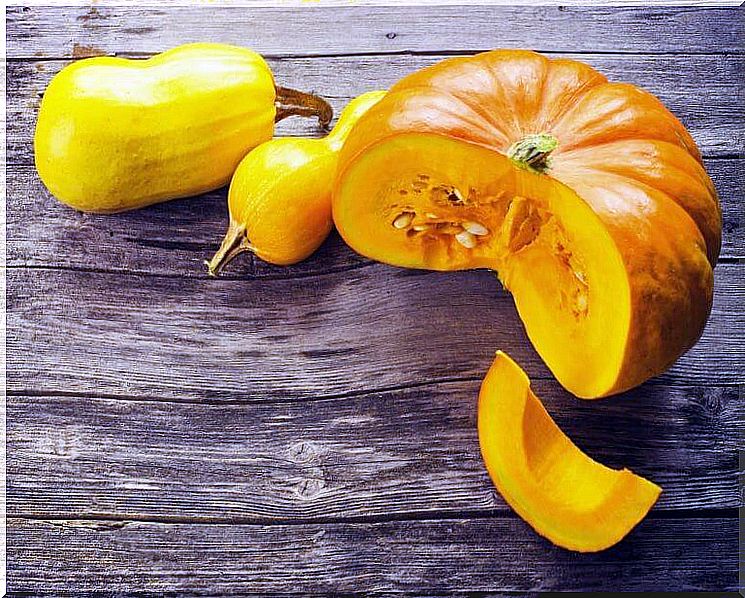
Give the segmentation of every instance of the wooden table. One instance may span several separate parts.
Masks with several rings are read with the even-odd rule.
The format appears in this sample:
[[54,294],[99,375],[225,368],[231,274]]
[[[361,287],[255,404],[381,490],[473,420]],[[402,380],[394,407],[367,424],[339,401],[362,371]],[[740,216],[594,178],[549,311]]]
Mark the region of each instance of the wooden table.
[[[12,592],[154,591],[179,594],[349,592],[390,591],[428,594],[552,590],[737,589],[738,421],[742,419],[745,323],[744,147],[745,14],[742,10],[458,7],[374,8],[359,6],[284,8],[169,7],[142,9],[102,7],[8,9],[8,194],[8,574]],[[585,60],[614,79],[637,83],[658,95],[693,133],[719,191],[724,213],[724,242],[712,315],[702,339],[669,372],[622,396],[596,402],[578,401],[560,388],[529,344],[509,297],[489,272],[435,273],[395,269],[356,256],[334,235],[310,261],[283,269],[247,257],[218,279],[207,278],[202,262],[215,249],[226,224],[225,190],[109,218],[77,213],[52,200],[33,170],[32,134],[40,97],[50,78],[73,59],[101,53],[140,57],[196,39],[247,45],[265,54],[280,84],[320,92],[339,109],[358,92],[389,86],[403,75],[447,56],[497,47],[524,47]],[[480,382],[497,348],[506,349],[525,367],[551,414],[584,451],[613,467],[628,466],[665,488],[652,513],[622,542],[604,553],[583,555],[553,547],[517,518],[494,489],[480,460],[474,407]],[[311,122],[289,119],[278,134],[319,134]]]

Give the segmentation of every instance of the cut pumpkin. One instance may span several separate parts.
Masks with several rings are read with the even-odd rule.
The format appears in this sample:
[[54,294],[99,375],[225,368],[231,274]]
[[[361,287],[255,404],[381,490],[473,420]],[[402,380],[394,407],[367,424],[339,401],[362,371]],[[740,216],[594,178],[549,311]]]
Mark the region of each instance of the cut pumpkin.
[[482,455],[491,479],[508,504],[540,534],[559,546],[581,552],[592,552],[605,549],[619,542],[647,513],[662,491],[657,485],[627,470],[613,470],[593,460],[581,451],[558,427],[530,388],[530,381],[522,369],[505,353],[499,352],[481,386],[478,409],[478,432]]
[[582,62],[549,59],[532,52],[504,50],[447,60],[402,79],[355,125],[342,150],[333,200],[333,217],[340,234],[354,250],[373,259],[402,267],[450,270],[485,268],[494,269],[513,296],[530,341],[562,385],[579,397],[594,398],[622,392],[667,369],[700,336],[709,313],[713,294],[713,270],[720,248],[721,218],[717,196],[690,135],[656,98],[630,85],[613,84]]

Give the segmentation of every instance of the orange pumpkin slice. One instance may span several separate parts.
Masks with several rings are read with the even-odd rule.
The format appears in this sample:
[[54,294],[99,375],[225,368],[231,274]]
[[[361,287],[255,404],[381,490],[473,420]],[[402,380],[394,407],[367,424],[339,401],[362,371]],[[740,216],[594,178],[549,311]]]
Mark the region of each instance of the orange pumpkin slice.
[[626,469],[613,470],[593,460],[581,451],[558,427],[530,388],[530,381],[522,369],[508,356],[500,351],[483,381],[479,397],[478,414],[478,431],[482,455],[491,478],[506,502],[540,534],[559,546],[581,552],[592,552],[605,549],[619,542],[647,513],[662,492],[660,487]]

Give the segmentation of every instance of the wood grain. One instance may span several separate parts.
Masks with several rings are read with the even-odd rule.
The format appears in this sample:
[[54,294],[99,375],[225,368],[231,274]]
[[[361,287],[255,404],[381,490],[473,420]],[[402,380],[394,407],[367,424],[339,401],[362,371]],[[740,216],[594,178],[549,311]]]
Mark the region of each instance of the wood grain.
[[[343,395],[463,377],[481,379],[498,348],[507,349],[534,379],[550,375],[528,342],[509,296],[501,290],[493,274],[485,271],[442,273],[404,270],[373,263],[363,268],[309,278],[266,280],[178,279],[92,272],[21,269],[8,271],[8,390],[17,393],[36,388],[50,394],[69,392],[139,397],[150,396],[175,399],[258,400],[314,398]],[[659,380],[672,384],[734,384],[743,381],[745,338],[745,288],[741,264],[721,264],[716,268],[714,308],[702,339]]]
[[[476,400],[481,381],[459,381],[325,401],[245,404],[187,404],[62,396],[14,396],[8,400],[8,451],[14,456],[8,465],[9,515],[76,519],[82,512],[95,517],[198,522],[274,521],[403,516],[412,513],[440,517],[448,514],[510,512],[488,478],[480,456],[476,427]],[[736,387],[668,387],[651,383],[621,396],[599,402],[580,401],[561,389],[555,381],[535,381],[533,387],[561,428],[595,459],[615,468],[627,467],[664,487],[655,511],[736,508],[739,504],[736,436],[743,409]]]
[[420,7],[413,6],[367,7],[271,7],[175,6],[164,8],[93,6],[7,9],[8,58],[73,57],[76,46],[110,53],[154,53],[183,42],[206,40],[248,45],[266,55],[314,55],[407,52],[433,52],[489,49],[495,47],[532,47],[539,50],[562,52],[571,51],[729,53],[745,53],[745,19],[739,10],[668,7],[648,8],[497,6],[458,6]]
[[[745,101],[745,91],[741,83],[745,75],[745,55],[617,55],[569,53],[567,57],[583,60],[602,72],[612,80],[632,82],[657,95],[689,129],[705,156],[732,156],[745,153],[745,133],[742,128],[741,106]],[[365,91],[387,88],[408,73],[442,60],[446,55],[438,54],[430,56],[391,56],[383,55],[351,57],[269,59],[269,63],[278,81],[287,86],[314,91],[329,99],[338,113],[351,98]],[[9,62],[8,67],[8,161],[13,164],[33,164],[33,134],[40,98],[52,77],[71,61]],[[320,133],[315,122],[309,119],[292,118],[279,124],[277,135],[316,135]]]
[[552,546],[515,518],[494,518],[264,526],[246,525],[203,525],[92,521],[45,521],[9,519],[9,590],[19,592],[75,590],[115,592],[135,588],[140,592],[200,592],[218,595],[241,591],[257,593],[284,592],[301,595],[316,592],[402,592],[443,593],[456,588],[461,592],[500,591],[669,591],[671,587],[692,590],[734,590],[737,584],[737,519],[693,518],[681,519],[647,519],[620,544],[599,554],[576,554]]

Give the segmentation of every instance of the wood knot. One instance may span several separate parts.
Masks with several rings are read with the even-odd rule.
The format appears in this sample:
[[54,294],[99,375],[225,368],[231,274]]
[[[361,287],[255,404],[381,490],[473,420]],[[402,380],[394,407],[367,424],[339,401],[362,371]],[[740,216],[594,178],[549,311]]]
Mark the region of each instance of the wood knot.
[[296,463],[309,463],[318,459],[319,453],[318,447],[314,443],[307,441],[301,441],[289,447],[288,452],[289,459]]
[[295,491],[299,497],[306,499],[310,499],[318,495],[326,486],[326,482],[323,470],[319,467],[314,467],[307,471],[305,477],[296,482],[295,487]]

